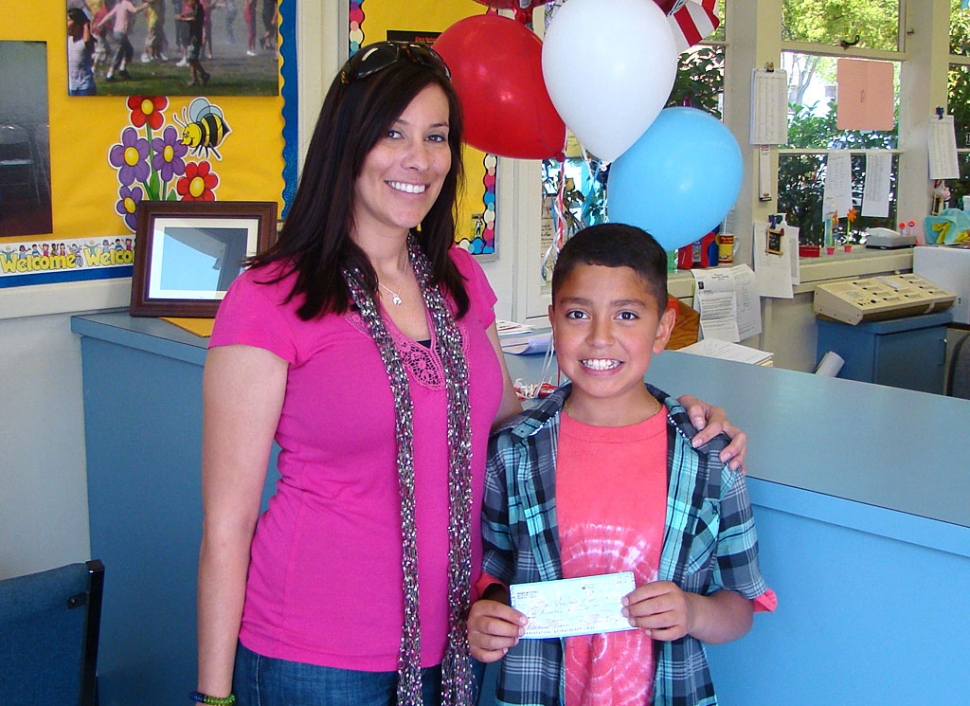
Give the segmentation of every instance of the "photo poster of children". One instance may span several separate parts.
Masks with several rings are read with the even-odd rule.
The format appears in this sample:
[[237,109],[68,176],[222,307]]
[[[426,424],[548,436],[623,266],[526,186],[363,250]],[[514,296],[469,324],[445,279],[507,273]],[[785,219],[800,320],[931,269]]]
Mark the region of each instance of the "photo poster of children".
[[[349,10],[349,20],[351,52],[366,44],[388,40],[432,44],[441,32],[461,19],[486,12],[488,8],[481,3],[470,0],[452,0],[445,2],[434,0],[413,0],[407,3],[396,0],[351,0]],[[497,248],[495,229],[497,156],[464,145],[465,190],[460,199],[456,243],[482,259],[495,259]],[[419,20],[421,27],[414,29]]]
[[278,0],[66,0],[68,19],[67,56],[71,95],[141,95],[271,96],[279,94]]
[[[201,65],[211,76],[203,96],[190,93],[70,96],[71,75],[64,47],[78,40],[85,42],[84,19],[95,16],[98,0],[38,0],[24,4],[0,26],[0,125],[13,124],[29,132],[30,164],[17,170],[0,166],[0,288],[131,276],[131,252],[137,245],[135,211],[140,200],[276,201],[284,214],[287,173],[295,175],[297,131],[295,94],[287,107],[278,87],[286,83],[278,52],[295,51],[295,33],[292,23],[287,27],[287,12],[295,0],[274,1],[268,30],[258,24],[254,57],[248,56],[248,37],[241,6],[231,25],[242,59],[273,65],[272,90],[260,95],[216,93],[216,62],[206,60],[203,46]],[[213,58],[229,51],[227,5],[213,10]],[[141,61],[146,39],[140,34],[131,39],[134,65],[149,67],[160,62]],[[175,43],[173,1],[167,0],[166,42]],[[189,63],[178,69],[182,84],[192,79]],[[134,22],[145,23],[143,9]],[[295,62],[291,63],[295,86]]]

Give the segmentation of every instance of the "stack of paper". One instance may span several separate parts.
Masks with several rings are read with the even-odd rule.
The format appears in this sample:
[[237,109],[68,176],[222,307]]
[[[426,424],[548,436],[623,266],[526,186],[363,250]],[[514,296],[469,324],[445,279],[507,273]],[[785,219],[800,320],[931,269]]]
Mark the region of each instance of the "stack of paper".
[[549,349],[551,344],[551,331],[535,332],[530,325],[507,321],[497,320],[496,326],[503,352],[518,355],[529,355],[546,353]]
[[736,342],[760,334],[762,329],[757,280],[753,271],[745,264],[731,267],[690,270],[695,282],[694,309],[700,312],[700,329],[705,339],[715,338],[727,341]]
[[500,338],[503,352],[518,355],[525,355],[542,354],[547,352],[551,344],[551,332],[544,332],[506,338]]
[[770,367],[773,366],[773,354],[746,346],[721,340],[708,338],[680,349],[680,352]]
[[498,319],[496,322],[497,333],[501,339],[516,336],[516,337],[532,333],[533,328],[531,325]]

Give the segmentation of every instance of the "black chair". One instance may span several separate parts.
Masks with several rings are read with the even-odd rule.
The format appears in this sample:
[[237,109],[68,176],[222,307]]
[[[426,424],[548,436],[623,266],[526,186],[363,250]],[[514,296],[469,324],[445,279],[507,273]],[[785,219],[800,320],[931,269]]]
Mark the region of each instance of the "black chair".
[[950,396],[966,399],[970,399],[970,334],[962,338],[956,345],[953,350],[949,369],[946,394]]
[[0,186],[5,188],[14,187],[20,187],[33,197],[37,203],[41,202],[40,186],[37,171],[38,167],[29,131],[22,126],[11,124],[0,124]]
[[0,581],[0,701],[7,706],[35,706],[56,704],[60,706],[97,706],[97,659],[105,566],[99,559]]

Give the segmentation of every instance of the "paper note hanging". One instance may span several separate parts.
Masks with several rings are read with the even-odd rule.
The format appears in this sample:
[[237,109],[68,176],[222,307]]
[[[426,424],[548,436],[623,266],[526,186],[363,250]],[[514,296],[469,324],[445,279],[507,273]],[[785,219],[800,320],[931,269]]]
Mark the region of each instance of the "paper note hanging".
[[787,124],[787,103],[788,89],[787,72],[782,71],[754,69],[752,73],[752,101],[750,139],[751,145],[783,145],[788,143]]
[[956,140],[954,126],[954,119],[952,115],[937,115],[930,118],[928,126],[929,172],[929,180],[959,179],[959,166],[957,157]]
[[831,150],[827,152],[825,175],[823,189],[823,203],[822,212],[823,218],[828,218],[835,213],[844,218],[852,207],[851,185],[852,181],[851,166],[851,154],[845,150]]
[[889,213],[891,182],[892,154],[888,151],[875,150],[867,150],[865,154],[866,166],[864,181],[862,211],[861,215],[865,217],[887,217]]

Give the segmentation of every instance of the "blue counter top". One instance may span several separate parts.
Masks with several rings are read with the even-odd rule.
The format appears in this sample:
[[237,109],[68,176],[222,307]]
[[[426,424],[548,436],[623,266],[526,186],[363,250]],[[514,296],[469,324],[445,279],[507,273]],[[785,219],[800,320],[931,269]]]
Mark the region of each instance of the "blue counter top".
[[[754,629],[742,641],[709,648],[711,667],[723,706],[809,706],[818,703],[957,703],[966,696],[968,662],[966,588],[970,579],[970,468],[964,434],[970,430],[970,401],[857,382],[665,351],[654,358],[647,379],[673,395],[691,393],[728,409],[732,420],[749,434],[748,485],[758,529],[762,571],[781,600],[776,614],[756,617]],[[71,329],[82,337],[91,547],[107,566],[99,676],[102,705],[177,701],[195,680],[195,575],[200,534],[201,381],[207,341],[166,322],[117,312],[73,317]],[[543,357],[506,356],[513,376],[537,382]]]
[[[970,447],[964,435],[970,431],[970,401],[793,371],[763,367],[669,351],[653,358],[647,379],[673,396],[689,393],[726,408],[732,421],[750,435],[746,467],[749,477],[970,528]],[[512,376],[537,381],[543,357],[507,356]]]
[[[963,435],[970,431],[970,401],[787,370],[761,367],[669,351],[654,357],[647,379],[676,397],[687,392],[728,409],[732,421],[749,434],[748,477],[970,528],[970,446]],[[72,330],[79,334],[192,363],[203,364],[208,341],[160,319],[133,317],[121,312],[73,317]],[[538,379],[543,356],[508,356],[507,360],[513,378]]]
[[191,363],[204,363],[209,338],[200,337],[159,318],[147,317],[133,317],[124,312],[109,312],[71,317],[71,331],[77,334]]

